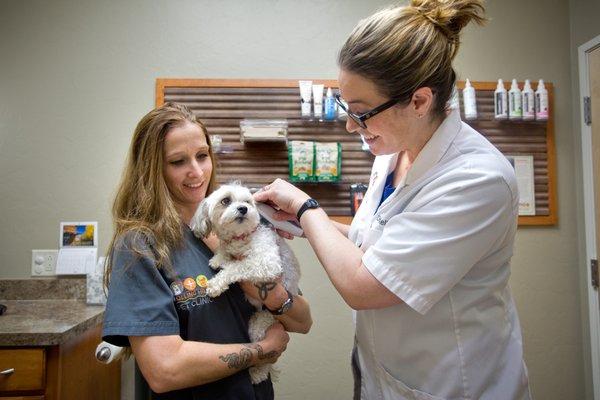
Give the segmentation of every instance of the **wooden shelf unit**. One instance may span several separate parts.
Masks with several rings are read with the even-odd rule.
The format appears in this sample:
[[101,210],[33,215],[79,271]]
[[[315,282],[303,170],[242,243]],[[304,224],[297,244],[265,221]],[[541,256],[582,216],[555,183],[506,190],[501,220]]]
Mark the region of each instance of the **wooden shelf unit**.
[[[289,125],[288,140],[308,140],[326,142],[340,142],[342,146],[342,178],[340,183],[302,183],[298,185],[309,194],[319,200],[325,210],[338,221],[349,223],[351,219],[349,188],[351,183],[368,183],[374,157],[367,151],[361,150],[361,142],[358,135],[346,133],[344,121],[322,122],[303,119],[300,114],[300,98],[297,80],[285,79],[177,79],[159,78],[156,82],[156,106],[162,105],[169,100],[184,103],[200,117],[207,127],[209,134],[219,134],[229,151],[217,154],[220,184],[237,178],[249,187],[260,187],[276,178],[288,179],[288,164],[287,149],[284,143],[253,143],[241,144],[239,140],[239,121],[245,118],[287,119]],[[557,224],[556,170],[553,108],[553,84],[545,82],[549,97],[549,121],[498,121],[494,119],[494,94],[496,82],[475,82],[471,84],[477,91],[478,119],[467,122],[494,144],[503,154],[520,155],[533,155],[536,216],[519,216],[519,225],[548,226]],[[313,79],[313,83],[323,83],[326,87],[338,88],[337,80]],[[462,90],[465,83],[459,80],[457,87]]]

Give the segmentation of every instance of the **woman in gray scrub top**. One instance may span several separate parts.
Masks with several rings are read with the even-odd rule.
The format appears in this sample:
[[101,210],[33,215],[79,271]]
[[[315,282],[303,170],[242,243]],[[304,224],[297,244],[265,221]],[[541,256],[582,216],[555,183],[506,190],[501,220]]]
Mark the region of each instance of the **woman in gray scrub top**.
[[459,111],[446,108],[457,78],[451,64],[459,48],[459,33],[471,20],[481,24],[485,20],[482,0],[411,0],[407,6],[385,9],[359,22],[339,52],[339,105],[348,113],[347,131],[361,135],[375,157],[367,193],[350,226],[333,223],[313,199],[287,182],[278,179],[254,196],[259,201],[271,200],[282,209],[281,218],[297,218],[335,288],[355,312],[356,336],[353,360],[356,399],[530,399],[527,370],[523,361],[521,330],[508,283],[518,212],[518,193],[514,171],[504,156],[480,134],[461,121]]
[[271,379],[252,386],[247,367],[275,362],[286,348],[289,338],[287,331],[307,333],[312,323],[308,303],[300,296],[294,296],[292,305],[267,332],[265,339],[251,344],[248,335],[248,321],[254,310],[243,295],[259,299],[259,290],[266,308],[276,311],[289,297],[281,283],[257,287],[251,284],[231,285],[230,289],[216,299],[206,296],[206,281],[216,273],[207,265],[218,242],[213,237],[203,241],[193,235],[188,225],[199,204],[215,186],[215,163],[206,129],[193,113],[183,105],[167,103],[144,116],[135,130],[124,172],[113,206],[115,233],[109,248],[106,276],[109,291],[103,328],[103,340],[119,346],[130,346],[140,371],[150,387],[154,399],[274,399]]

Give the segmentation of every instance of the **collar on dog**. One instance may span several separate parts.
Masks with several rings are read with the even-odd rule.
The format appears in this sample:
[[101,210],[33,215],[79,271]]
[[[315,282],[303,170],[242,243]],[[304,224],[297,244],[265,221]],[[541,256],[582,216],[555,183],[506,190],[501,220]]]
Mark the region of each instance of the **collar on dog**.
[[[230,243],[234,241],[244,241],[257,230],[258,226],[255,229],[250,232],[235,236],[234,236],[228,240],[223,240],[223,242],[228,243]],[[232,253],[228,253],[232,258],[238,261],[241,261],[246,257],[242,254],[238,255],[236,255]]]
[[235,259],[236,261],[240,261],[244,259],[246,257],[243,255],[235,255],[230,253],[231,258]]
[[257,226],[255,229],[248,233],[245,233],[240,235],[234,236],[231,238],[227,240],[223,240],[223,242],[228,243],[230,243],[237,240],[245,240],[257,230]]

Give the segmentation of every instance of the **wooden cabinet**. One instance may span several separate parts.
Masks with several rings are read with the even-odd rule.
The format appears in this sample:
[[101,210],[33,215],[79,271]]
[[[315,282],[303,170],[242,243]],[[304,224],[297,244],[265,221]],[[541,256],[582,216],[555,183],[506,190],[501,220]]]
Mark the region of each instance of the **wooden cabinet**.
[[100,326],[83,333],[64,343],[58,345],[41,347],[0,347],[0,372],[7,371],[4,375],[0,375],[0,400],[15,400],[19,399],[38,400],[110,400],[120,398],[120,373],[121,367],[119,361],[108,365],[99,363],[95,358],[94,354],[96,346],[101,340]]
[[42,348],[25,348],[21,349],[0,349],[0,390],[8,392],[15,391],[30,391],[43,389],[45,385],[45,350]]

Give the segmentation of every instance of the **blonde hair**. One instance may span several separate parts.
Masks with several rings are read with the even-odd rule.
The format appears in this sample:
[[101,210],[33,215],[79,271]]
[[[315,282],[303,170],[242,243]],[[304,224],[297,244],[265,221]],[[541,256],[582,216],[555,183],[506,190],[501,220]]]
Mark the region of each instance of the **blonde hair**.
[[397,100],[402,104],[407,104],[416,90],[422,87],[430,87],[435,95],[433,111],[434,116],[443,116],[455,83],[456,75],[452,67],[452,61],[456,55],[460,45],[459,36],[461,30],[472,20],[481,25],[485,22],[483,0],[411,0],[409,6],[386,8],[359,22],[343,46],[338,57],[338,63],[341,68],[362,76],[372,81],[383,96]]
[[108,249],[104,280],[107,288],[113,263],[114,250],[119,240],[128,239],[127,243],[138,256],[150,257],[156,261],[158,267],[170,267],[170,250],[181,246],[183,238],[182,222],[163,176],[163,156],[165,137],[171,129],[182,126],[188,122],[199,126],[204,135],[209,146],[209,154],[213,167],[207,190],[207,196],[215,188],[216,165],[207,130],[200,120],[183,104],[168,102],[145,115],[138,124],[133,135],[125,167],[112,208],[114,228],[114,234]]

